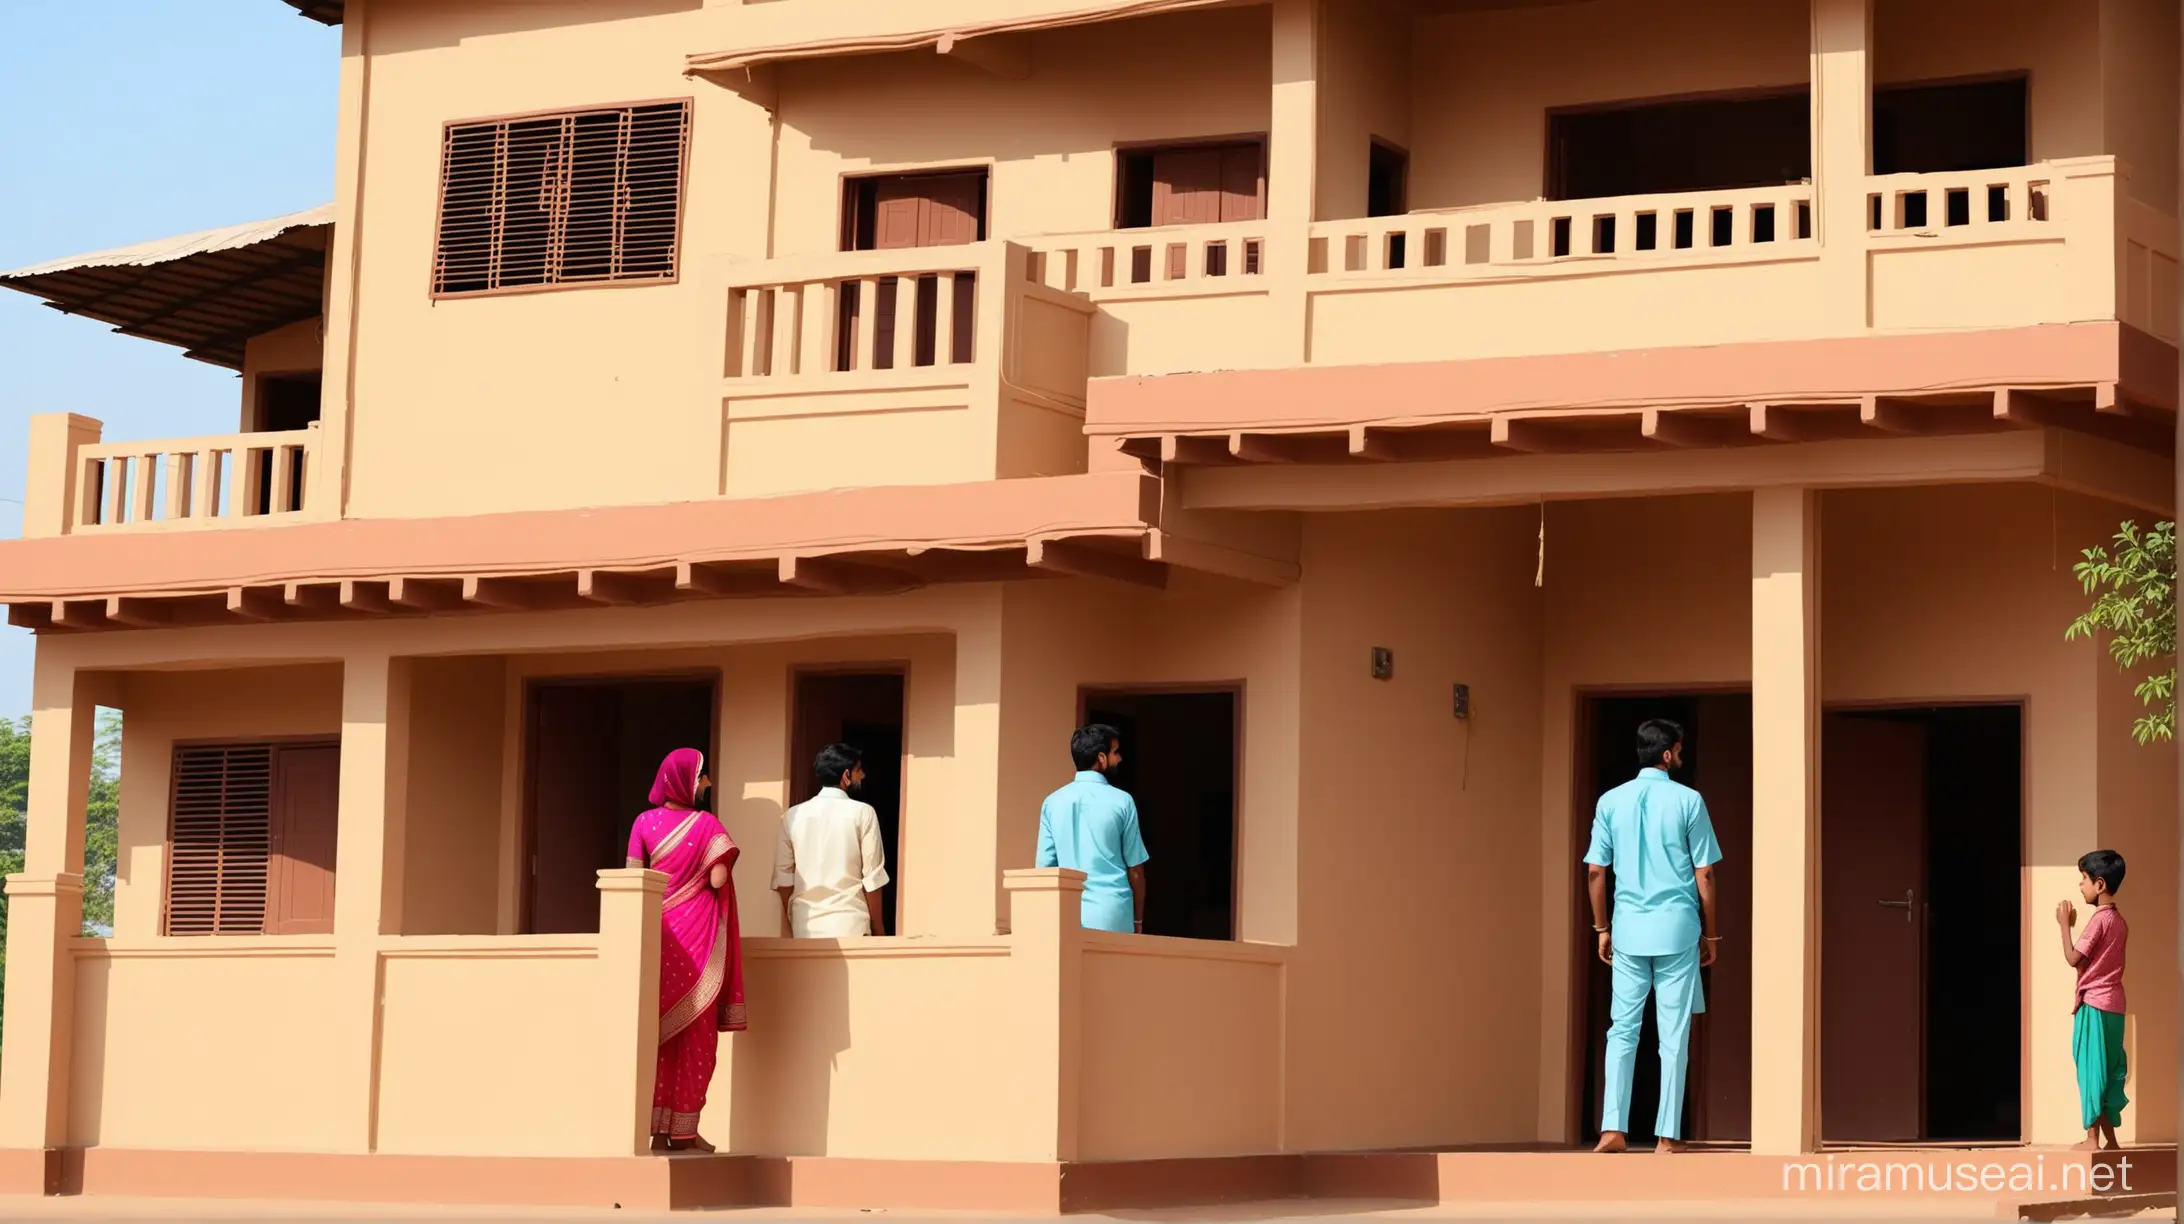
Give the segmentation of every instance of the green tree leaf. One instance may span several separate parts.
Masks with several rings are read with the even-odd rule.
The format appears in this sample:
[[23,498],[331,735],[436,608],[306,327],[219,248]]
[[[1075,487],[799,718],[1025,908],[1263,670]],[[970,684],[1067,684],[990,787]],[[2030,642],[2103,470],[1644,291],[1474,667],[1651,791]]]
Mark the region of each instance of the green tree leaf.
[[2140,744],[2173,740],[2176,730],[2176,573],[2175,522],[2164,521],[2143,532],[2135,521],[2124,521],[2108,548],[2086,548],[2073,571],[2093,604],[2065,630],[2066,641],[2107,634],[2110,657],[2128,675],[2146,671],[2133,691],[2148,711],[2134,723],[2134,736]]

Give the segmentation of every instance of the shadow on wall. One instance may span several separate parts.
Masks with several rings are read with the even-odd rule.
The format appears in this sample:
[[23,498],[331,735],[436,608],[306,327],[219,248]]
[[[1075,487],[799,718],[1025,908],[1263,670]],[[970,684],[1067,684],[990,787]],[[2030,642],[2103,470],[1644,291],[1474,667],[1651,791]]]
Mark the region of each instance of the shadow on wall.
[[[750,959],[746,963],[747,997],[753,1001],[750,1031],[733,1036],[728,1053],[733,1088],[725,1150],[772,1155],[814,1155],[828,1153],[832,1095],[840,1056],[850,1045],[848,963],[839,955]],[[784,1005],[793,999],[793,1015]]]
[[[486,5],[417,5],[396,25],[374,24],[370,36],[372,53],[382,55],[458,46],[466,40],[572,26],[637,19],[702,9],[705,0],[504,0]],[[691,51],[716,50],[712,47],[692,47]]]

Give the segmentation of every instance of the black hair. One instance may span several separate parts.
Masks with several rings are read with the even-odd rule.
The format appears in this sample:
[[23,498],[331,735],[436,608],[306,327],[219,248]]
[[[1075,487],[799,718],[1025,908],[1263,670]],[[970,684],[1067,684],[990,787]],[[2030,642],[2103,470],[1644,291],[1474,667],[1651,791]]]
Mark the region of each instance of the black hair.
[[2126,872],[2126,863],[2122,856],[2115,851],[2103,849],[2091,852],[2081,857],[2078,862],[2078,869],[2089,878],[2101,881],[2111,895],[2119,894]]
[[822,749],[816,756],[813,767],[815,779],[821,787],[837,787],[841,785],[843,775],[858,767],[862,761],[862,751],[849,743],[833,743]]
[[1684,740],[1684,732],[1680,724],[1668,719],[1655,718],[1644,721],[1637,729],[1636,740],[1637,757],[1641,768],[1660,768],[1663,763],[1663,756]]
[[1120,735],[1116,729],[1105,724],[1092,724],[1074,731],[1070,743],[1070,752],[1075,767],[1080,770],[1092,770],[1098,768],[1098,758],[1119,743]]

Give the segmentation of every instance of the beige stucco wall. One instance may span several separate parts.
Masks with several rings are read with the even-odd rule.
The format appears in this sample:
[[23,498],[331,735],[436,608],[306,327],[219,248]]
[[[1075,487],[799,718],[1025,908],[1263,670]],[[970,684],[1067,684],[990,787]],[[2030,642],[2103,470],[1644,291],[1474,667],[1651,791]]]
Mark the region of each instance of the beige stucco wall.
[[[1540,1039],[1534,992],[1543,961],[1532,923],[1495,924],[1499,902],[1529,888],[1525,865],[1538,861],[1540,599],[1533,585],[1536,525],[1530,510],[1329,516],[1307,520],[1304,559],[1298,945],[1290,969],[1288,1141],[1298,1149],[1505,1142],[1529,1137]],[[1394,677],[1380,682],[1370,676],[1370,650],[1378,645],[1394,651]],[[1473,717],[1462,723],[1452,716],[1452,684],[1472,687]]]
[[2132,170],[2131,194],[2168,214],[2177,208],[2180,99],[2178,79],[2180,40],[2178,6],[2158,0],[2102,0],[2100,11],[2100,66],[2106,126],[2106,149],[2119,155]]
[[1012,81],[925,53],[815,60],[788,66],[782,74],[775,252],[783,255],[839,250],[842,176],[879,171],[961,166],[991,168],[989,234],[996,238],[1109,229],[1114,225],[1116,145],[1266,133],[1270,119],[1270,23],[1265,5],[1185,13],[1040,33],[1026,39],[1032,75]]
[[347,1123],[340,1109],[343,1066],[326,1050],[327,1035],[345,1030],[347,1017],[330,939],[288,938],[240,955],[201,939],[180,945],[107,949],[103,940],[77,944],[67,1135],[70,1145],[163,1150],[327,1151],[339,1149]]
[[412,713],[404,849],[402,934],[490,934],[496,932],[502,855],[504,727],[511,718],[520,727],[520,710],[508,710],[505,698],[507,661],[496,656],[417,659],[412,666]]

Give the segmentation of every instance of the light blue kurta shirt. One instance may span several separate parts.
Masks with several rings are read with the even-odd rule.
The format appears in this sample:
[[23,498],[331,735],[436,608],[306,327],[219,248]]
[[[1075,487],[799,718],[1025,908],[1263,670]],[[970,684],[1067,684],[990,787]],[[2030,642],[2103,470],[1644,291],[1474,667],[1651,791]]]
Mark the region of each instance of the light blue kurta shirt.
[[1647,767],[1632,781],[1610,790],[1599,799],[1585,863],[1613,869],[1615,886],[1611,936],[1615,951],[1638,956],[1669,956],[1695,948],[1703,933],[1695,869],[1716,864],[1722,856],[1703,800],[1697,791],[1672,781],[1664,770]]
[[1132,892],[1126,871],[1148,862],[1133,798],[1096,771],[1079,771],[1073,780],[1046,799],[1041,807],[1036,867],[1060,867],[1084,872],[1087,877],[1081,910],[1083,927],[1128,933],[1134,928]]

